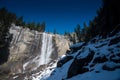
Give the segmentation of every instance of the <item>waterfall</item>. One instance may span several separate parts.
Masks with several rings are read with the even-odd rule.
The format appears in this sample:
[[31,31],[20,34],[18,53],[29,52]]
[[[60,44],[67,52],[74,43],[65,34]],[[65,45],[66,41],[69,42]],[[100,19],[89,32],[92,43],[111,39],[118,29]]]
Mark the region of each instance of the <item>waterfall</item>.
[[52,40],[52,35],[44,33],[43,32],[42,41],[42,46],[41,51],[40,60],[39,64],[42,65],[42,64],[46,64],[50,61],[50,57],[53,50],[52,49],[53,46],[51,45],[53,45]]
[[[23,66],[24,71],[28,66],[33,65],[35,66],[32,67],[32,70],[35,70],[41,65],[49,63],[51,59],[50,58],[51,55],[53,51],[53,46],[52,39],[53,39],[51,34],[43,33],[42,34],[42,41],[41,39],[42,43],[41,48],[40,50],[42,51],[40,51],[38,56],[36,56],[33,60],[26,62]],[[36,65],[34,65],[34,64],[35,64]]]

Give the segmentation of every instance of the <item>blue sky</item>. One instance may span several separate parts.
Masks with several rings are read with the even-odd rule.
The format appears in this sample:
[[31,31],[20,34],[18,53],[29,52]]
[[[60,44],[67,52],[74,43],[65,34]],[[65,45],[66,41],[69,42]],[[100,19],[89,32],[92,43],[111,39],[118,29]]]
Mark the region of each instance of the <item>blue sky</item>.
[[25,21],[28,22],[33,22],[31,21],[40,22],[46,22],[46,31],[53,32],[55,29],[58,33],[62,34],[66,31],[69,32],[73,32],[73,31],[77,24],[80,24],[82,26],[84,22],[88,23],[90,19],[91,20],[92,20],[96,14],[96,12],[99,8],[101,5],[102,1],[100,0],[0,0],[0,7],[5,7],[10,11],[16,13],[17,16],[23,16]]

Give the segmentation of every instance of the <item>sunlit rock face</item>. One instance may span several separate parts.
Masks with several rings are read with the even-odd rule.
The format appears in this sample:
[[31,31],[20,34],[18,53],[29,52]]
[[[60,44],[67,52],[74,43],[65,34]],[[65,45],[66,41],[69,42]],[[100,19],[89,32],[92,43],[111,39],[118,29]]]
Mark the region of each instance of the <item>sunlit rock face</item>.
[[[27,29],[29,28],[23,28],[18,26],[12,25],[11,30],[10,28],[10,33],[11,33],[13,37],[11,43],[10,50],[10,54],[8,62],[10,64],[14,64],[9,66],[11,66],[11,69],[10,69],[13,74],[23,73],[30,72],[35,70],[40,69],[41,65],[42,65],[42,66],[47,64],[59,58],[62,54],[66,53],[66,49],[67,51],[69,48],[69,46],[70,42],[66,39],[65,38],[65,37],[61,35],[48,33],[43,32],[39,32],[32,30]],[[22,68],[21,66],[22,64]],[[14,70],[13,68],[14,66]],[[17,68],[19,69],[16,69]]]

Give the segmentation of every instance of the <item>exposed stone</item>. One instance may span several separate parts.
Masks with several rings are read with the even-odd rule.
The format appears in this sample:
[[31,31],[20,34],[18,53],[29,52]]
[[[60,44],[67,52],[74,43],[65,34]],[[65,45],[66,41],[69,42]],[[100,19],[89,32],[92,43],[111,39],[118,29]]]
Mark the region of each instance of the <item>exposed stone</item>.
[[72,57],[74,56],[67,56],[62,59],[58,61],[57,66],[58,67],[62,67],[64,64],[65,63],[74,58]]
[[109,46],[114,44],[118,44],[116,43],[120,42],[120,37],[117,37],[115,38],[111,40],[110,39]]
[[107,44],[105,43],[103,44],[102,44],[98,46],[95,47],[98,48],[99,48]]
[[90,61],[91,63],[91,59],[92,60],[95,53],[93,53],[95,52],[89,49],[90,51],[89,55],[87,57],[80,59],[75,58],[74,60],[70,66],[69,70],[68,71],[67,78],[70,78],[76,75],[84,73],[90,70],[89,69],[84,67],[87,66]]
[[120,53],[116,53],[118,54],[116,55],[120,57]]
[[106,64],[104,65],[103,65],[102,69],[105,70],[109,71],[113,71],[118,68],[120,68],[120,65],[112,65],[112,67]]
[[79,49],[86,43],[84,42],[79,42],[81,43],[72,44],[74,45],[70,46],[70,49]]
[[100,73],[100,71],[95,71],[96,73]]
[[91,67],[95,66],[95,63],[93,63],[89,66]]
[[95,38],[91,40],[91,43],[94,43],[98,40]]
[[73,52],[75,52],[80,49],[87,44],[85,42],[81,42],[81,43],[74,44],[74,45],[70,47],[70,50]]
[[108,60],[105,55],[97,57],[96,57],[93,62],[94,63],[102,63],[108,61]]
[[113,57],[115,58],[111,58],[110,60],[116,63],[120,63],[120,56],[119,58]]
[[63,36],[56,34],[55,36],[55,40],[57,48],[58,48],[57,53],[58,51],[58,56],[61,56],[66,53],[67,50],[69,50],[69,47],[71,43],[70,42],[70,41]]

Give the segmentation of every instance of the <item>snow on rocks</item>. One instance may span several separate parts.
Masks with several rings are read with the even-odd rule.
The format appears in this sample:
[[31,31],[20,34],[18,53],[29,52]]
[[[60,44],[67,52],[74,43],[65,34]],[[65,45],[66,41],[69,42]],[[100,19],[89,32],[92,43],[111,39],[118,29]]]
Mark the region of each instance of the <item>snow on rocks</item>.
[[[88,43],[84,43],[84,42],[76,44],[70,47],[70,51],[62,58],[59,60],[57,64],[58,64],[63,61],[62,66],[56,67],[51,73],[50,71],[51,75],[50,73],[46,78],[46,75],[43,74],[42,78],[38,80],[120,80],[120,75],[119,77],[120,71],[120,38],[120,33],[117,34],[113,36],[107,37],[106,39],[98,38],[98,37],[93,39],[89,42]],[[73,58],[68,58],[68,57],[72,57]],[[36,78],[35,80],[37,80]]]
[[89,42],[88,43],[82,42],[74,45],[70,47],[70,51],[67,51],[66,54],[61,57],[58,62],[55,63],[50,66],[48,66],[45,70],[38,72],[40,73],[32,74],[32,80],[120,80],[120,75],[119,77],[120,71],[120,37],[120,33],[117,34],[113,36],[109,37],[108,37],[105,39],[104,39],[98,37],[93,39]]
[[71,46],[70,45],[70,49],[78,48],[83,46],[84,44],[85,46],[85,42],[82,42],[75,44]]

